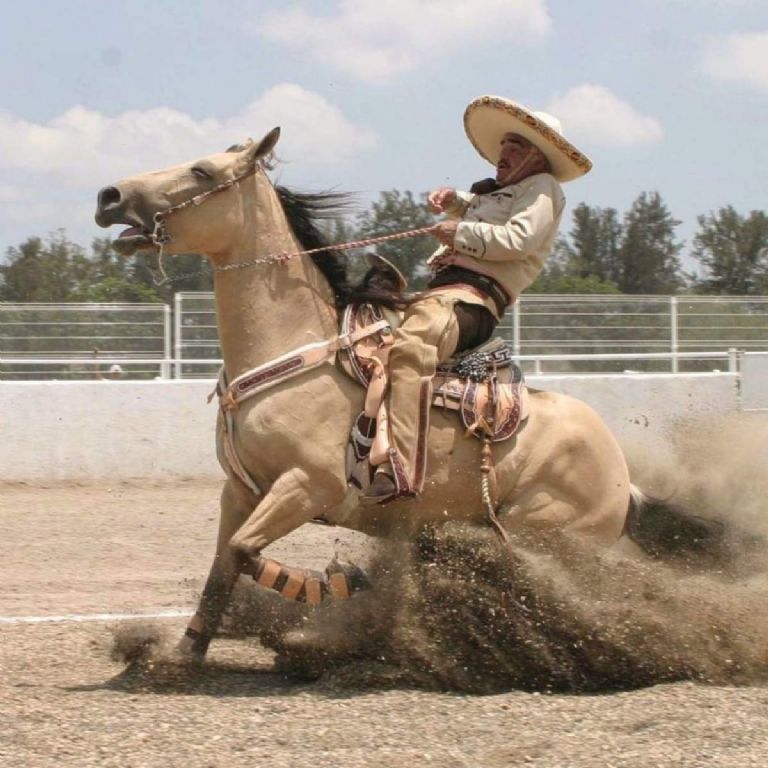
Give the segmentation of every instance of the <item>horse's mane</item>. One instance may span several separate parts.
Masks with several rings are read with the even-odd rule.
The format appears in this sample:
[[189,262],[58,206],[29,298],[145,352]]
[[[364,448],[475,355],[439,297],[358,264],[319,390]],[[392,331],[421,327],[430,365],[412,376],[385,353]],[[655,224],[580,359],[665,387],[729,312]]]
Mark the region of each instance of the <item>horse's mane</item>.
[[[321,222],[332,220],[345,212],[351,204],[350,194],[333,192],[313,193],[298,192],[276,184],[275,189],[290,226],[303,249],[307,250],[330,245],[330,241],[322,229]],[[335,302],[338,309],[345,307],[349,301],[351,292],[347,277],[346,260],[340,252],[331,249],[310,256],[315,264],[328,281],[334,293]]]
[[[331,249],[310,256],[315,264],[328,281],[334,293],[336,308],[341,310],[349,304],[375,303],[395,309],[402,309],[412,303],[413,298],[402,292],[402,287],[398,285],[398,276],[380,265],[371,267],[365,274],[359,284],[352,286],[348,282],[346,257],[340,251]],[[351,206],[352,196],[347,193],[326,192],[320,193],[302,193],[276,184],[275,188],[289,225],[303,249],[307,250],[331,245],[320,222],[332,220],[345,212]]]

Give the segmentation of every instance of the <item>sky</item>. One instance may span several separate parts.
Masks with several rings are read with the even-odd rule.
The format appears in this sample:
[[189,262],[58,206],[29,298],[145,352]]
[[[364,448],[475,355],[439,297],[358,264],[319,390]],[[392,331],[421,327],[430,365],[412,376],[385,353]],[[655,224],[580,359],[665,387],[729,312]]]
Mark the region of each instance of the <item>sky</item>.
[[[642,191],[658,191],[680,225],[676,230],[688,253],[699,216],[731,204],[742,214],[768,207],[768,1],[759,0],[323,0],[0,0],[0,254],[31,236],[45,237],[62,227],[71,240],[86,247],[103,232],[93,222],[97,190],[125,176],[196,159],[281,126],[275,181],[306,191],[334,190],[355,192],[361,211],[384,190],[397,189],[421,193],[446,184],[462,189],[493,171],[466,140],[462,118],[467,103],[483,94],[499,95],[559,117],[566,136],[595,162],[591,174],[564,186],[570,210],[580,203],[626,211]],[[567,215],[560,231],[571,229]]]

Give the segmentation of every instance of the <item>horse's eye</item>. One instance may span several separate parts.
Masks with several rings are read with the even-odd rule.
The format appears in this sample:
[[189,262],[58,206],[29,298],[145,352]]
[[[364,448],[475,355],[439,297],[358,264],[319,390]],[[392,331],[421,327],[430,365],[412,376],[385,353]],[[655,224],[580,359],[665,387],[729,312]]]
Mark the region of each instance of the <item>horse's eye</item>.
[[190,172],[195,176],[200,179],[207,180],[211,179],[211,175],[203,169],[199,167],[193,167]]

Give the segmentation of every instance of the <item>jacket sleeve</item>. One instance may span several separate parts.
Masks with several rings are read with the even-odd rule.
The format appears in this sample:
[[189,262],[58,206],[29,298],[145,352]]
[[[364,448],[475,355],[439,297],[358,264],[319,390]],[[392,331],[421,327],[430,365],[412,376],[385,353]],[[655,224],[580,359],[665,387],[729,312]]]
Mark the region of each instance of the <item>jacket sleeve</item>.
[[451,219],[461,219],[465,214],[470,203],[475,196],[470,193],[458,190],[456,190],[456,199],[453,204],[444,210],[444,214]]
[[560,195],[554,199],[557,190],[549,185],[539,183],[530,185],[521,198],[517,209],[506,223],[496,225],[484,222],[463,221],[458,226],[454,242],[454,250],[480,260],[501,261],[509,261],[526,258],[530,254],[539,251],[547,240],[553,238],[557,227],[564,202]]

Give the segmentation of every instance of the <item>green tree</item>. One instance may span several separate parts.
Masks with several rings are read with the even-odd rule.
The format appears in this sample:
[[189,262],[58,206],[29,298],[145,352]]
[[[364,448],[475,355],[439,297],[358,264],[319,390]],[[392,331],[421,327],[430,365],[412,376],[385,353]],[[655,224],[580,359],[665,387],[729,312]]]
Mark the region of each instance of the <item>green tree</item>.
[[762,294],[768,291],[768,216],[762,211],[752,210],[748,216],[742,216],[731,206],[726,206],[717,212],[697,217],[699,226],[693,240],[692,256],[701,263],[705,270],[705,277],[696,283],[696,288],[702,292],[716,294],[747,295]]
[[[378,200],[372,204],[371,209],[360,214],[357,218],[358,236],[362,238],[391,234],[432,225],[437,220],[426,208],[426,193],[420,196],[421,202],[417,202],[410,191],[389,190],[381,192]],[[377,253],[392,261],[403,273],[409,281],[410,287],[418,289],[425,287],[429,272],[426,262],[437,246],[437,241],[429,236],[420,236],[378,245],[375,249]]]
[[600,283],[616,283],[620,275],[619,252],[623,230],[616,210],[612,208],[591,207],[581,202],[573,211],[573,224],[568,240],[562,241],[561,251],[566,261],[565,271],[570,277],[582,279],[594,278]]
[[675,228],[681,223],[672,217],[658,192],[642,192],[624,216],[622,237],[618,253],[618,269],[614,279],[622,293],[637,294],[661,294],[674,293],[684,284],[679,257],[682,244],[675,238]]
[[113,250],[111,240],[107,238],[97,238],[92,241],[90,261],[87,280],[81,282],[70,297],[70,301],[85,302],[156,302],[162,300],[154,287],[138,281],[135,274],[136,269],[134,260],[122,257]]
[[5,259],[6,263],[0,266],[0,301],[49,302],[66,302],[88,278],[90,263],[82,248],[68,240],[63,230],[58,230],[45,241],[38,237],[31,237],[19,246],[7,248]]
[[156,255],[147,255],[125,258],[115,252],[109,239],[99,237],[92,242],[90,255],[80,246],[69,241],[61,229],[45,240],[32,236],[19,246],[7,249],[4,265],[0,265],[0,300],[23,302],[145,302],[170,301],[174,292],[208,290],[212,288],[212,272],[204,258],[194,254],[166,257],[162,262],[169,281],[161,285]]

